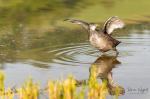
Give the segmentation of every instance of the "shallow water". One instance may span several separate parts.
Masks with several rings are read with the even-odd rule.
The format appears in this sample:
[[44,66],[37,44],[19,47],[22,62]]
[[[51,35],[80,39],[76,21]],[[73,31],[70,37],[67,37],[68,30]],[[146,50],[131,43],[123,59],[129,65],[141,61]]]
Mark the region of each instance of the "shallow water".
[[[62,42],[60,44],[54,45],[56,44],[50,44],[49,46],[37,48],[33,48],[25,50],[7,50],[7,47],[4,47],[4,45],[1,45],[1,68],[6,74],[5,86],[19,86],[31,75],[35,81],[39,81],[44,88],[48,79],[59,79],[66,78],[68,74],[74,75],[76,79],[81,80],[85,80],[89,78],[89,69],[95,62],[98,58],[102,57],[101,53],[96,49],[91,46],[87,40],[87,35],[85,31],[78,31],[79,33],[78,35],[79,37],[77,41],[65,41],[68,43]],[[149,89],[150,89],[149,83],[150,81],[150,66],[149,68],[150,63],[149,58],[150,60],[150,32],[149,27],[148,29],[149,24],[140,24],[136,25],[130,25],[119,33],[118,32],[113,36],[122,42],[117,48],[119,52],[119,55],[116,60],[120,63],[114,65],[113,59],[115,59],[110,57],[115,53],[111,52],[105,54],[109,57],[104,60],[100,58],[100,70],[103,66],[110,67],[108,71],[113,73],[112,75],[114,82],[121,86],[125,89],[125,94],[119,97],[122,99],[148,99],[150,95]],[[69,32],[61,35],[69,35],[71,39],[71,37],[76,37],[76,33],[71,33]],[[135,27],[131,29],[127,28],[133,26]],[[52,35],[57,38],[57,35]],[[44,38],[38,38],[41,40]],[[108,98],[112,98],[109,95]],[[143,25],[145,26],[143,29]],[[60,40],[63,41],[65,39]]]
[[[104,75],[108,73],[112,73],[112,77],[114,82],[121,86],[125,89],[125,94],[119,97],[119,99],[149,99],[150,95],[150,84],[149,86],[150,78],[150,26],[150,21],[149,12],[145,11],[149,8],[150,4],[149,0],[140,1],[134,0],[123,0],[119,1],[113,0],[95,0],[95,2],[88,0],[49,0],[34,2],[34,0],[30,0],[26,3],[24,0],[20,0],[14,1],[9,0],[7,1],[1,1],[0,6],[1,7],[0,14],[0,69],[5,72],[6,77],[5,84],[6,87],[17,87],[22,85],[27,78],[32,77],[36,82],[40,82],[41,86],[44,87],[47,85],[47,80],[53,80],[64,79],[70,74],[74,76],[78,80],[87,80],[90,74],[89,70],[92,64],[97,65],[98,74],[101,76],[100,74]],[[117,48],[119,52],[119,56],[116,58],[112,57],[113,52],[108,52],[106,56],[102,56],[101,52],[91,46],[88,41],[88,34],[82,29],[78,26],[62,21],[66,18],[75,18],[79,19],[88,20],[88,22],[96,22],[101,24],[105,20],[109,17],[114,15],[118,16],[125,21],[126,25],[124,29],[119,30],[115,31],[113,37],[114,37],[122,42]],[[108,99],[113,99],[109,94]]]

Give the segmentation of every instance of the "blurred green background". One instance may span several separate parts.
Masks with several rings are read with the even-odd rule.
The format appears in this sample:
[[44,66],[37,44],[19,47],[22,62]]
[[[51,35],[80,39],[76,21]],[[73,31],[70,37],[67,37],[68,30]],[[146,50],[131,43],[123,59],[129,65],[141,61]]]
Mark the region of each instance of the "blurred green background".
[[[140,22],[149,22],[150,20],[149,15],[150,17],[150,13],[148,10],[150,7],[150,0],[0,0],[0,51],[1,49],[0,55],[1,61],[14,61],[18,59],[30,58],[42,60],[44,58],[40,56],[45,52],[40,50],[46,47],[49,47],[53,50],[52,46],[59,45],[63,45],[69,43],[85,42],[87,39],[87,35],[84,30],[83,30],[78,26],[62,21],[67,18],[72,18],[81,19],[90,22],[102,23],[111,16],[117,15],[127,23],[134,24]],[[127,25],[127,30],[133,27]],[[133,25],[135,26],[134,27],[140,28],[140,26]],[[51,55],[46,56],[49,58]],[[37,53],[39,54],[33,54]],[[127,35],[129,34],[124,34]]]

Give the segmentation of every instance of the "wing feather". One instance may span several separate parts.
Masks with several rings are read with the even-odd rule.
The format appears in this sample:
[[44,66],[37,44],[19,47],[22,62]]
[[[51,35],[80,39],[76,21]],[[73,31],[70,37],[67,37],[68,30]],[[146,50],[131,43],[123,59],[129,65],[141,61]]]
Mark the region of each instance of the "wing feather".
[[106,33],[111,34],[113,31],[114,30],[118,28],[123,28],[124,26],[124,22],[117,17],[118,16],[114,16],[112,17],[111,17],[107,20],[106,21],[104,24],[103,30],[105,34]]
[[86,22],[81,20],[73,19],[66,19],[63,21],[68,21],[72,23],[81,25],[82,26],[87,30],[89,29],[89,23]]

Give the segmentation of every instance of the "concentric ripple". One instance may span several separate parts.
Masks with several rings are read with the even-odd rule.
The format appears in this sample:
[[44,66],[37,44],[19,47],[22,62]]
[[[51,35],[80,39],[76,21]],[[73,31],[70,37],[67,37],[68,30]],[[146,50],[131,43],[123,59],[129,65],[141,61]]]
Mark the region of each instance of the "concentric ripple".
[[56,57],[53,60],[52,58],[52,63],[62,64],[65,65],[69,65],[73,66],[77,65],[78,66],[82,64],[90,64],[92,63],[91,59],[93,58],[94,59],[100,54],[98,50],[97,50],[90,46],[88,42],[84,43],[80,43],[72,44],[62,46],[58,46],[53,50],[51,50],[47,53],[52,54]]
[[[73,66],[79,66],[87,64],[91,64],[100,56],[101,52],[100,52],[96,49],[92,47],[89,43],[90,42],[87,42],[83,43],[76,43],[68,44],[61,46],[55,46],[54,50],[49,50],[48,52],[49,54],[55,56],[52,59],[51,63],[57,64]],[[130,54],[135,52],[135,48],[137,48],[137,51],[146,51],[150,45],[149,40],[150,42],[150,35],[148,34],[133,34],[128,37],[122,37],[116,38],[121,41],[123,41],[122,42],[117,49],[119,49],[120,55],[123,56],[130,55]]]

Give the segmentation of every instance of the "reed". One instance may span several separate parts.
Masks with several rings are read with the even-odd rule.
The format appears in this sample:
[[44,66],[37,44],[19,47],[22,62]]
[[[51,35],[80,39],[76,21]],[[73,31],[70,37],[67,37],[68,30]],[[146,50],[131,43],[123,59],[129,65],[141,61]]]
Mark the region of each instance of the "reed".
[[[43,90],[47,95],[49,99],[106,99],[106,97],[108,94],[108,90],[106,84],[106,82],[99,83],[96,78],[96,74],[95,69],[97,68],[92,68],[92,72],[88,81],[86,85],[77,86],[77,80],[75,80],[73,76],[68,76],[68,78],[64,80],[56,81],[49,80],[47,85],[46,88],[42,89],[41,90],[39,84],[35,83],[32,79],[27,80],[23,85],[21,88],[14,88],[16,89],[8,88],[6,89],[4,86],[4,84],[5,76],[3,72],[0,72],[0,99],[14,99],[14,97],[18,99],[40,99],[40,91]],[[44,97],[41,98],[44,99]]]

